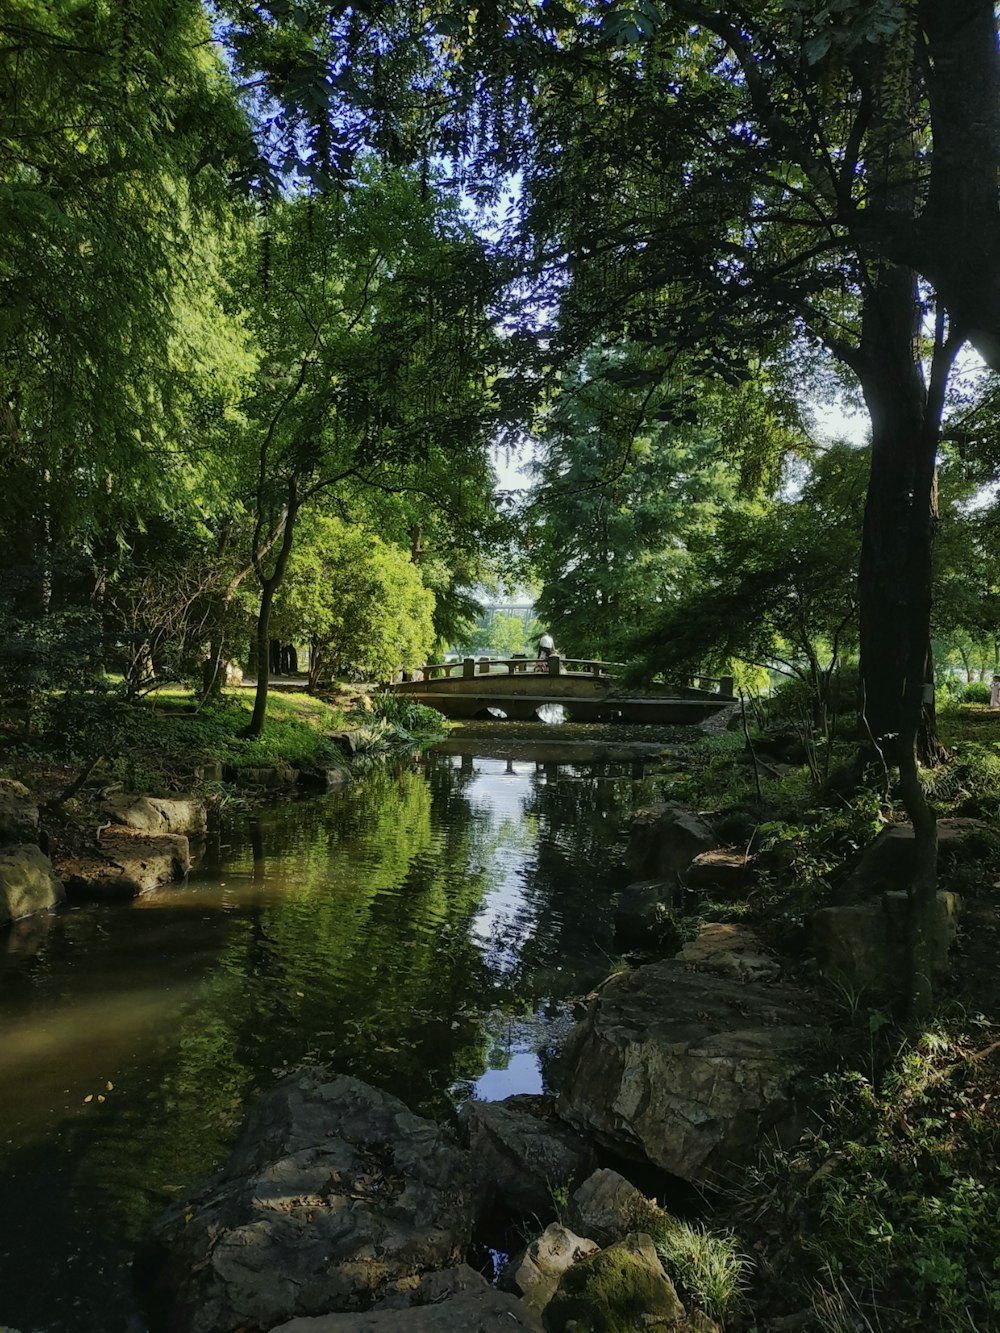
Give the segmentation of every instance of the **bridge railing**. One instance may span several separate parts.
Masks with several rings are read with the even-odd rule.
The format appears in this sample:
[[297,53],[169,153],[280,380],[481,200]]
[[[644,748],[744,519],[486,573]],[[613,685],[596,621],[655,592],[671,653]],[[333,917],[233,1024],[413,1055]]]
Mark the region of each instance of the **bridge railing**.
[[[499,658],[483,655],[477,658],[469,657],[448,662],[425,664],[419,671],[418,679],[430,680],[435,678],[456,676],[470,678],[477,675],[500,674],[505,670],[508,675],[531,672],[541,669],[552,675],[567,673],[586,674],[599,679],[613,678],[626,664],[595,659],[573,659],[554,654],[548,659],[517,654],[507,658]],[[734,681],[731,676],[717,677],[695,672],[689,679],[690,683],[686,688],[695,693],[717,693],[728,696],[733,694]],[[413,679],[408,673],[403,680]]]
[[519,654],[506,658],[483,656],[476,658],[469,657],[449,662],[429,663],[420,668],[420,674],[425,680],[456,675],[465,677],[497,673],[505,670],[509,674],[534,672],[542,663],[551,674],[560,674],[567,671],[582,672],[597,677],[606,677],[621,669],[625,664],[594,659],[570,659],[555,654],[548,659]]

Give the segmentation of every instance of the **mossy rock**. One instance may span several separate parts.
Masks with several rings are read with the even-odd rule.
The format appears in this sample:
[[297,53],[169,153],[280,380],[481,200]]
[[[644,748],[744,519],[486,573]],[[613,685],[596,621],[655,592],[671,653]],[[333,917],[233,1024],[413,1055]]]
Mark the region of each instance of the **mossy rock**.
[[682,1326],[686,1316],[673,1286],[664,1273],[651,1238],[646,1233],[632,1233],[623,1240],[575,1264],[565,1274],[556,1293],[544,1311],[544,1326],[548,1333],[563,1333],[570,1328],[577,1333],[634,1333],[638,1330],[673,1329]]

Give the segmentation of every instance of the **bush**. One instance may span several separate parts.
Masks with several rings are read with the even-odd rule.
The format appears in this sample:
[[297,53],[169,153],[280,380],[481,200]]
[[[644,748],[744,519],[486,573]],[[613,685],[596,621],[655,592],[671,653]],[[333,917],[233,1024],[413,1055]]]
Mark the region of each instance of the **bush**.
[[371,711],[368,716],[386,722],[399,731],[413,737],[443,735],[450,729],[451,723],[439,712],[403,695],[386,692],[381,692],[370,695]]
[[996,1071],[965,1037],[930,1031],[914,1045],[901,1048],[877,1085],[856,1070],[824,1077],[817,1086],[813,1107],[820,1128],[804,1137],[794,1155],[777,1157],[747,1188],[757,1221],[762,1221],[761,1199],[769,1195],[773,1225],[790,1228],[782,1240],[782,1286],[791,1302],[812,1300],[819,1329],[842,1326],[817,1315],[846,1305],[865,1317],[844,1327],[939,1330],[943,1333],[1000,1327],[1000,1188],[995,1169],[1000,1123],[992,1094]]
[[934,770],[925,770],[922,774],[922,782],[927,792],[937,800],[951,804],[975,802],[1000,794],[1000,755],[993,749],[976,742],[968,742],[957,749],[953,761]]
[[[773,691],[770,711],[772,724],[793,723],[814,717],[817,701],[816,692],[808,682],[797,679],[784,682]],[[826,687],[824,703],[830,715],[853,716],[858,712],[860,684],[859,667],[855,664],[845,664],[833,673]]]
[[960,697],[963,703],[986,705],[990,704],[991,688],[990,684],[984,681],[972,681],[963,686]]

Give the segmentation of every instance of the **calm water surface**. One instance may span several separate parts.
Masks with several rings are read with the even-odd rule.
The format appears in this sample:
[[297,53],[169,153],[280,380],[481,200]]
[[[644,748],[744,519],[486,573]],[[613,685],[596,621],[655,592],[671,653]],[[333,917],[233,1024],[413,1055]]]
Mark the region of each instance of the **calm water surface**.
[[165,1203],[212,1170],[229,1145],[246,1102],[287,1066],[316,1058],[395,1092],[417,1111],[443,1118],[468,1095],[490,1099],[543,1088],[546,1057],[568,1019],[565,999],[604,975],[612,947],[608,898],[621,816],[643,793],[631,769],[571,767],[532,759],[443,754],[416,761],[399,773],[373,773],[336,795],[291,803],[236,820],[211,841],[190,880],[120,906],[77,908],[34,921],[25,938],[0,933],[0,1326],[51,1333],[119,1333],[144,1327],[130,1291],[128,1264],[136,1239]]

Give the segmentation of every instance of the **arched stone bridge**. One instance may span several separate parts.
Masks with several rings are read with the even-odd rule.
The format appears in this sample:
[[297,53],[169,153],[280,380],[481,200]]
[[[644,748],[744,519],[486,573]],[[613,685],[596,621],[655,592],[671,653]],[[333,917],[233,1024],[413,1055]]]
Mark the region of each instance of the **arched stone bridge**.
[[[732,677],[698,677],[699,685],[681,687],[645,686],[636,691],[623,688],[619,675],[621,664],[553,656],[543,663],[522,656],[506,659],[470,658],[450,663],[427,664],[414,678],[390,686],[392,692],[412,698],[453,719],[490,718],[504,717],[516,721],[538,720],[538,709],[546,705],[561,705],[572,721],[689,724],[701,722],[734,702]],[[717,686],[714,690],[699,687],[705,684]]]

